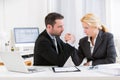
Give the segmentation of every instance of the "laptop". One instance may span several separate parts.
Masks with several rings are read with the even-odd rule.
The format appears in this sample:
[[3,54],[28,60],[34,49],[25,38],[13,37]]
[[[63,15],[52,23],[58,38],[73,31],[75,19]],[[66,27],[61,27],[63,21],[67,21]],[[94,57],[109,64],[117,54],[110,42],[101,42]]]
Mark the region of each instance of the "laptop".
[[11,52],[0,52],[0,55],[1,59],[3,62],[8,71],[20,72],[27,73],[31,73],[44,71],[43,68],[42,68],[38,67],[40,68],[36,67],[27,67],[24,62],[24,60],[20,54],[19,53]]

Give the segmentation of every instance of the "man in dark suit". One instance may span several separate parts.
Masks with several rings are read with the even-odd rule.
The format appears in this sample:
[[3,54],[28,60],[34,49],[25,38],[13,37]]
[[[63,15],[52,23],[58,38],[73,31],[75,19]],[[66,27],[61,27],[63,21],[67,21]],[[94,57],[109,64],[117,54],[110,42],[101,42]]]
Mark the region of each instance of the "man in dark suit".
[[[45,18],[45,22],[46,28],[38,37],[35,43],[34,52],[34,65],[37,66],[58,66],[62,67],[65,63],[69,57],[69,55],[70,57],[71,55],[74,62],[74,58],[76,57],[74,57],[76,49],[68,44],[69,43],[65,43],[59,38],[64,29],[63,26],[64,28],[63,19],[64,18],[61,14],[55,13],[52,13],[48,14]],[[73,41],[71,37],[72,36],[67,35],[66,41],[71,42]]]

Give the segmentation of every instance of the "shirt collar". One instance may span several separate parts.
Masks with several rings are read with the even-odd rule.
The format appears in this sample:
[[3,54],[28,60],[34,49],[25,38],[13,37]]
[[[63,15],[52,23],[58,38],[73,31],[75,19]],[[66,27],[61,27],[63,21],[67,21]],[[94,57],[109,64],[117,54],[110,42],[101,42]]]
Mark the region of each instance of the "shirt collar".
[[[90,46],[93,46],[91,41],[90,38],[92,37],[88,37],[88,42],[90,42]],[[98,31],[96,36],[94,40],[94,44],[95,44],[99,31]]]
[[55,36],[53,36],[47,32],[51,39],[55,39]]

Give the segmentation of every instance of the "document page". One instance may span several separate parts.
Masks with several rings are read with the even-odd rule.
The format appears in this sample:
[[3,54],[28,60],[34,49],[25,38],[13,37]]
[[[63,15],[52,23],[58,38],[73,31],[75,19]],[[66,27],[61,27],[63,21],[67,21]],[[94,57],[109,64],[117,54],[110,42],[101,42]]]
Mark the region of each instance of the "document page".
[[114,63],[116,64],[108,64],[98,65],[98,67],[97,71],[108,74],[118,76],[120,76],[120,64]]
[[52,68],[54,72],[74,72],[81,71],[76,67],[54,67]]

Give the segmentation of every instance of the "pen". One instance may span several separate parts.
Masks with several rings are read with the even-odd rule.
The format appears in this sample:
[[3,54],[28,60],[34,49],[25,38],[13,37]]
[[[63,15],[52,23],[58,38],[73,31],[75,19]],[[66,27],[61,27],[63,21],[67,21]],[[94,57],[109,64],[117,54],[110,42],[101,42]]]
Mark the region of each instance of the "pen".
[[98,66],[90,66],[89,69],[98,69]]

